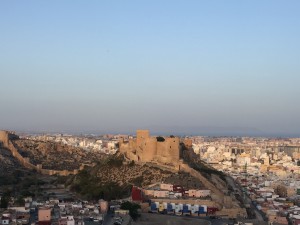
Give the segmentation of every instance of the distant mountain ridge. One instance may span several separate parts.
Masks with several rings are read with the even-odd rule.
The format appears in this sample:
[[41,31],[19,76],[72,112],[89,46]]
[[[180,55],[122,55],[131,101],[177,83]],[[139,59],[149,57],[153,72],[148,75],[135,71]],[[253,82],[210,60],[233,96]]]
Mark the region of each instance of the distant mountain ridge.
[[[142,127],[146,127],[152,131],[153,135],[159,135],[163,136],[171,134],[178,136],[202,136],[219,137],[223,136],[252,137],[279,137],[285,138],[292,137],[300,137],[300,132],[281,132],[267,131],[252,127],[216,126],[168,126],[152,125],[142,126]],[[50,133],[50,134],[65,133],[75,135],[92,135],[119,134],[124,134],[135,135],[131,132],[137,128],[119,128],[117,129],[105,129],[101,130],[93,129],[86,129],[78,131],[70,130],[62,130],[40,131],[26,131],[25,133],[39,134]],[[19,133],[23,133],[25,131],[19,131]]]

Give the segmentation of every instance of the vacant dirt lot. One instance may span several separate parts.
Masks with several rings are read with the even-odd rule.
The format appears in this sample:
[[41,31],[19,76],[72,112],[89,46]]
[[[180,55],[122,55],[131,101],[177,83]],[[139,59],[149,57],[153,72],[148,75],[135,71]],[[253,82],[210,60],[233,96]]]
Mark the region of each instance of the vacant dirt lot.
[[208,225],[211,223],[210,222],[205,220],[193,218],[185,217],[180,217],[164,215],[156,214],[142,213],[142,214],[141,218],[137,221],[132,223],[132,225]]

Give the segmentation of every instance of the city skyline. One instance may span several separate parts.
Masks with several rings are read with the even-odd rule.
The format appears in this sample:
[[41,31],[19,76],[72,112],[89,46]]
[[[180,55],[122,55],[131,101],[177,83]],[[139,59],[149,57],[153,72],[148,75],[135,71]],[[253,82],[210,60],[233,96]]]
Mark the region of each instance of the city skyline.
[[236,1],[224,2],[220,1],[208,2],[189,1],[113,2],[54,1],[50,2],[28,1],[24,2],[10,1],[0,3],[0,26],[1,30],[0,43],[0,77],[1,81],[0,96],[0,121],[1,129],[24,131],[74,132],[129,133],[139,128],[148,128],[153,133],[195,134],[204,135],[300,136],[300,105],[298,104],[299,88],[300,31],[296,28],[300,26],[299,1],[258,1],[244,2]]

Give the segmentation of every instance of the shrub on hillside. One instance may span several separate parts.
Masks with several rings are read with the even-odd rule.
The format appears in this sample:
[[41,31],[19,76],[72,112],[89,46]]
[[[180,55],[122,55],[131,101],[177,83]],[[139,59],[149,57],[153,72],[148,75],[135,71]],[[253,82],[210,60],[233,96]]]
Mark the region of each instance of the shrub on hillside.
[[128,210],[129,210],[129,213],[133,220],[136,220],[139,216],[140,218],[139,209],[142,208],[138,204],[127,201],[121,204],[121,209]]

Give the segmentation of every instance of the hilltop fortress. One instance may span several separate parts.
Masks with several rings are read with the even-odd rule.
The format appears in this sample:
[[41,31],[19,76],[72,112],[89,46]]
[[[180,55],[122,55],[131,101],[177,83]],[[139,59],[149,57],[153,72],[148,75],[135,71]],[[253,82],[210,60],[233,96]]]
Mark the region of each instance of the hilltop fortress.
[[218,202],[223,200],[224,193],[220,190],[212,183],[197,171],[184,162],[182,158],[183,156],[184,147],[191,148],[192,145],[191,140],[187,139],[182,143],[180,142],[180,138],[172,136],[168,137],[151,137],[148,130],[137,130],[136,134],[136,138],[130,139],[128,141],[120,140],[119,147],[120,153],[123,153],[128,160],[132,160],[136,162],[147,163],[151,162],[161,166],[170,168],[174,171],[183,171],[188,173],[200,180],[204,185],[207,188],[217,195]]
[[129,139],[128,141],[120,140],[119,145],[120,152],[124,154],[127,159],[136,161],[137,162],[156,162],[160,164],[172,166],[176,167],[179,169],[181,153],[182,152],[180,142],[180,138],[172,136],[168,137],[151,137],[148,130],[137,130],[135,139]]

